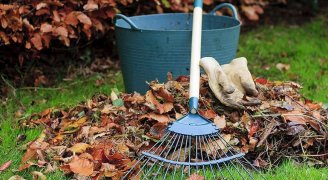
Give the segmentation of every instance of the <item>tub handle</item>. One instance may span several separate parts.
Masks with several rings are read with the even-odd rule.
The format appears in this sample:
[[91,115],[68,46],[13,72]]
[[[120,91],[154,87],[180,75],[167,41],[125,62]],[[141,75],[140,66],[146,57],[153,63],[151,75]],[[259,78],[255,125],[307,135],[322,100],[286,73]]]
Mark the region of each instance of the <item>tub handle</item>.
[[222,8],[228,8],[232,11],[233,15],[233,16],[236,20],[240,20],[238,18],[238,14],[236,9],[232,4],[228,3],[224,3],[220,4],[213,9],[213,10],[209,12],[209,14],[216,15],[216,11]]
[[126,16],[122,14],[116,14],[114,18],[114,22],[116,25],[116,20],[118,19],[122,19],[127,23],[130,25],[131,29],[136,30],[141,30],[135,25],[136,24],[132,22],[131,19]]

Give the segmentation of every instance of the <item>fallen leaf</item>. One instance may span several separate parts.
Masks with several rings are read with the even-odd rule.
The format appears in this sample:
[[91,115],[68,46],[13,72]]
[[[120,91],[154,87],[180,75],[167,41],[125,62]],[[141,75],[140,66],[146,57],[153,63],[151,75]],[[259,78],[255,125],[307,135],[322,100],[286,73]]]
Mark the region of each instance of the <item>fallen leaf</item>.
[[11,160],[6,162],[0,166],[0,172],[4,171],[9,168],[12,162]]
[[46,177],[43,173],[36,171],[32,171],[31,173],[34,179],[41,180],[46,180],[47,178]]
[[90,145],[85,143],[79,143],[75,144],[70,148],[67,149],[75,153],[82,153],[86,151],[88,147],[89,149]]
[[79,156],[74,156],[72,160],[69,164],[69,166],[72,172],[86,176],[90,176],[93,173],[94,169],[94,165],[89,159],[81,158],[77,157]]
[[276,63],[276,68],[280,70],[281,71],[288,71],[290,69],[290,65],[288,64],[278,63],[277,65]]
[[8,180],[26,180],[24,178],[18,175],[13,175],[15,176],[11,176]]
[[220,116],[216,116],[214,119],[214,123],[218,128],[222,129],[226,127],[226,120],[224,115]]
[[194,173],[190,175],[187,179],[188,180],[204,180],[205,179],[204,176],[199,175],[196,173]]
[[138,119],[142,119],[146,118],[155,120],[159,122],[159,123],[166,124],[169,122],[171,122],[171,118],[170,120],[169,116],[165,115],[158,114],[154,113],[150,113],[148,114],[143,115]]
[[216,117],[217,116],[217,112],[216,114],[212,109],[207,109],[209,110],[199,110],[200,115],[201,115],[208,119],[212,119]]

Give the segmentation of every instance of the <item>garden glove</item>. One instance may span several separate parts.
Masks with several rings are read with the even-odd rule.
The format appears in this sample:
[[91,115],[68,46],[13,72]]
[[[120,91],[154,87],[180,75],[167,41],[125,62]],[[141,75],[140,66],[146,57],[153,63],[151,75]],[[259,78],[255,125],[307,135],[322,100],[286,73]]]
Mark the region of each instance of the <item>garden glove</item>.
[[249,101],[243,100],[244,95],[257,96],[258,92],[256,89],[254,82],[250,73],[247,66],[247,60],[243,57],[232,60],[230,64],[223,65],[221,66],[214,58],[210,57],[201,58],[200,65],[205,71],[207,75],[210,88],[214,94],[220,102],[227,106],[238,109],[244,109],[244,105],[253,104],[258,104],[261,102],[258,100],[253,98]]

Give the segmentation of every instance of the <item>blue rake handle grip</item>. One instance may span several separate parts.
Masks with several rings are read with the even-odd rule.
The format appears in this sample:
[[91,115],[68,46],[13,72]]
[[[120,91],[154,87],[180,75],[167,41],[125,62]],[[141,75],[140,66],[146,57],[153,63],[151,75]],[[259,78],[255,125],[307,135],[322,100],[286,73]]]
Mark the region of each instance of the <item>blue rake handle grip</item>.
[[132,22],[131,19],[130,19],[126,16],[122,14],[116,14],[114,18],[114,23],[116,23],[117,19],[121,19],[123,20],[130,25],[131,29],[136,30],[142,30],[140,29],[135,25],[136,24]]
[[232,4],[228,3],[223,3],[219,5],[214,8],[213,10],[209,12],[209,14],[216,15],[216,11],[218,11],[220,9],[224,8],[228,8],[232,11],[233,15],[233,18],[237,19],[235,20],[239,20],[238,18],[238,14],[236,9]]

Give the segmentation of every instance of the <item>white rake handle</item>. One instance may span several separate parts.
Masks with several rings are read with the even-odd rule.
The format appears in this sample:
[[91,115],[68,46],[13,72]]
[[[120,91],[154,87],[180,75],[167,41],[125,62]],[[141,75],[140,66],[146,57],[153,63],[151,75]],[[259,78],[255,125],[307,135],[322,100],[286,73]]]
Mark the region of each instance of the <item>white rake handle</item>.
[[189,102],[190,112],[194,114],[197,113],[198,105],[199,94],[200,84],[200,69],[199,64],[201,56],[201,47],[202,25],[202,7],[203,1],[201,0],[195,0],[194,3],[193,21],[192,28],[192,37],[191,58],[190,75],[190,79]]

